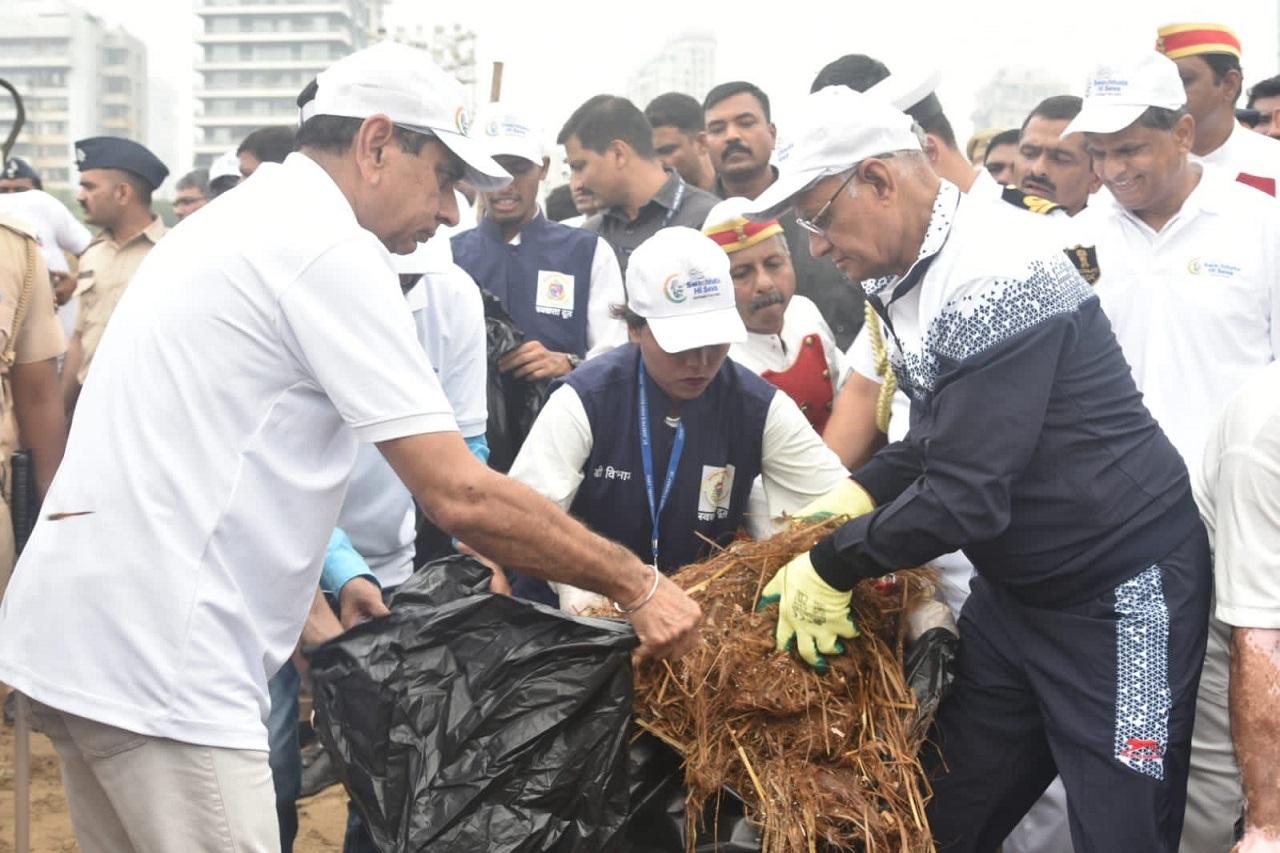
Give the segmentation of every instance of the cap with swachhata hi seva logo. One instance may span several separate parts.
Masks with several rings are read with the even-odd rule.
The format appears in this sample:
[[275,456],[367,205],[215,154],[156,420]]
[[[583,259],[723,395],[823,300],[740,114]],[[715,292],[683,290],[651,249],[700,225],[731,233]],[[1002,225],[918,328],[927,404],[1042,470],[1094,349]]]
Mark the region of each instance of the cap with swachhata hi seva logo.
[[645,319],[659,347],[667,353],[675,353],[706,346],[740,343],[746,340],[746,330],[737,311],[728,255],[713,240],[693,228],[671,227],[659,231],[639,246],[631,255],[626,276],[629,309]]
[[386,40],[335,61],[317,76],[315,97],[300,106],[300,124],[315,116],[327,115],[362,119],[381,114],[402,128],[435,137],[462,160],[466,168],[466,180],[482,192],[496,190],[510,182],[511,176],[496,163],[469,134],[470,121],[461,84],[437,65],[426,51]]
[[1111,133],[1120,131],[1132,124],[1151,106],[1176,111],[1186,103],[1186,95],[1176,64],[1164,55],[1153,51],[1132,59],[1100,65],[1090,75],[1081,111],[1063,131],[1062,137],[1076,132]]

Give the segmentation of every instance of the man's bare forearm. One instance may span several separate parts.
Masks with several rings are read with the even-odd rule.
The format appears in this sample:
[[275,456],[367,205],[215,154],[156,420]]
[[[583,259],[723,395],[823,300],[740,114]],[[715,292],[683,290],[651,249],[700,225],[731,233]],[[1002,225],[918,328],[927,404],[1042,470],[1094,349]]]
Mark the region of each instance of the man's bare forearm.
[[69,345],[63,362],[61,378],[62,393],[64,409],[67,420],[71,419],[81,388],[78,378],[78,374],[83,361],[83,350],[80,336],[78,332],[72,339]]
[[503,565],[542,578],[601,593],[626,606],[642,598],[652,582],[652,573],[627,549],[596,534],[525,485],[490,470],[469,454],[460,438],[456,442],[461,454],[450,450],[447,459],[440,459],[430,483],[415,478],[415,441],[419,436],[380,444],[382,450],[433,522],[482,554]]
[[1235,627],[1233,631],[1230,689],[1230,717],[1233,742],[1241,773],[1246,803],[1246,818],[1249,829],[1280,834],[1280,630]]
[[500,564],[537,577],[599,592],[624,605],[642,598],[650,583],[651,573],[629,550],[592,532],[552,503],[523,484],[485,469],[485,475],[473,489],[470,512],[463,514],[453,530],[455,536]]

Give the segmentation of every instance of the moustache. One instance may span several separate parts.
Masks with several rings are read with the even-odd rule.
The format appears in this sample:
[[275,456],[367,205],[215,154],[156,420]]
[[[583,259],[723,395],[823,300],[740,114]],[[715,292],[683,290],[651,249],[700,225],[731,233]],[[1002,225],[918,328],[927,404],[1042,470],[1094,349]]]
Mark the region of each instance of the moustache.
[[1052,192],[1057,190],[1055,184],[1046,176],[1031,173],[1024,178],[1024,183],[1029,181],[1037,184]]
[[769,291],[756,296],[751,303],[750,308],[752,312],[764,309],[776,304],[784,304],[786,301],[781,293],[777,291]]
[[749,156],[751,155],[751,150],[741,143],[735,141],[731,141],[726,144],[722,157],[727,157],[733,153],[742,153]]

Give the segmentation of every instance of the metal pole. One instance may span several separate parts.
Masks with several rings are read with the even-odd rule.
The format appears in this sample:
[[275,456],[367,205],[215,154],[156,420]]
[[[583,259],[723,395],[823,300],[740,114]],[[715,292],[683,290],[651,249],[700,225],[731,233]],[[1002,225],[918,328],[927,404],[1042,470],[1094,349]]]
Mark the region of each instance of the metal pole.
[[15,771],[14,794],[15,824],[15,853],[30,853],[30,762],[29,709],[27,697],[18,692],[15,703]]
[[494,61],[491,81],[490,102],[498,102],[500,99],[503,71],[503,62],[499,61]]

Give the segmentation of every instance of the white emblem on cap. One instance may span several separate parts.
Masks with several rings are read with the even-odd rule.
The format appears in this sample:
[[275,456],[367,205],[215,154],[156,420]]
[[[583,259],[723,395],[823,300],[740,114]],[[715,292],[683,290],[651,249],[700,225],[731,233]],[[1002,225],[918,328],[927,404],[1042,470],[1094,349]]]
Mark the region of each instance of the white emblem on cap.
[[86,158],[86,154],[82,148],[78,147],[75,149],[76,159],[77,163],[82,163]]
[[455,123],[459,132],[464,135],[468,135],[471,123],[469,114],[465,106],[459,106],[455,113]]

